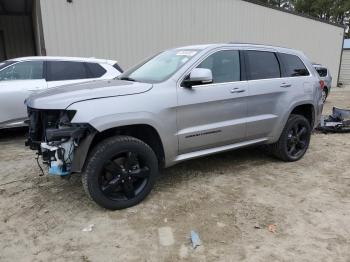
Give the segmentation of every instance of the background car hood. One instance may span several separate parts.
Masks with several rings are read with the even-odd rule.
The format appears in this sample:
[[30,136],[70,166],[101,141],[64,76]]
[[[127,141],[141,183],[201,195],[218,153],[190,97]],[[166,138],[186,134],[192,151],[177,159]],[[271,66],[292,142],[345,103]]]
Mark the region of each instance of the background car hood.
[[152,84],[143,83],[118,80],[97,80],[99,81],[86,82],[78,84],[67,85],[59,87],[51,88],[45,91],[31,95],[25,102],[28,107],[39,109],[65,109],[73,103],[79,102],[87,100],[103,98],[136,94],[146,92],[152,88]]

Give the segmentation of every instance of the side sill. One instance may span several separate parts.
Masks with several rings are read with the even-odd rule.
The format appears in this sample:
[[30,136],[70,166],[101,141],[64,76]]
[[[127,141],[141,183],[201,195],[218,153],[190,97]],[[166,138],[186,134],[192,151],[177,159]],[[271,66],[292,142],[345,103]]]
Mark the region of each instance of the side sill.
[[179,155],[175,158],[175,162],[178,162],[190,159],[209,155],[221,152],[223,152],[239,148],[244,147],[255,144],[262,143],[268,141],[268,138],[261,138],[263,139],[258,139],[232,144],[218,147],[214,148],[206,149],[198,151],[188,153]]

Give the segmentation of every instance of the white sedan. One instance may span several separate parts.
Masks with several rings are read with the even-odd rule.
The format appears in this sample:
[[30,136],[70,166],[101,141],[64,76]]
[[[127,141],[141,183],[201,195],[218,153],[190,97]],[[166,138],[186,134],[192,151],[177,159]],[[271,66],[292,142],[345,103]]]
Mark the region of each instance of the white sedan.
[[89,81],[100,79],[112,79],[121,74],[122,70],[119,66],[116,61],[100,59],[90,58],[56,57],[44,57],[25,57],[8,60],[0,63],[0,129],[23,126],[27,115],[26,108],[24,104],[25,99],[33,93],[41,91],[45,89],[64,85]]

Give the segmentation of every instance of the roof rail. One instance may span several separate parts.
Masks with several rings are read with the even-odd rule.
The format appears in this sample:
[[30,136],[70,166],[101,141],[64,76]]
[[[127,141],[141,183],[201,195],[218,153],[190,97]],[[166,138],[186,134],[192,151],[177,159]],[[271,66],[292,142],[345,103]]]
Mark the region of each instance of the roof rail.
[[262,44],[252,43],[236,42],[228,42],[228,44],[243,44],[250,45],[261,46],[274,47],[288,49],[293,49],[293,48],[281,46],[279,46],[271,44]]

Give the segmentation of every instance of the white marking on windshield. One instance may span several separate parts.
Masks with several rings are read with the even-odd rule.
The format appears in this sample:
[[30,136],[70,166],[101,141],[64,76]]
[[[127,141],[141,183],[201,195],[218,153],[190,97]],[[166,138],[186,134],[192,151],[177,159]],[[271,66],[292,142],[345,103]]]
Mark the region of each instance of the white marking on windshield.
[[190,57],[194,56],[197,52],[198,51],[183,50],[176,53],[177,56],[185,56]]

